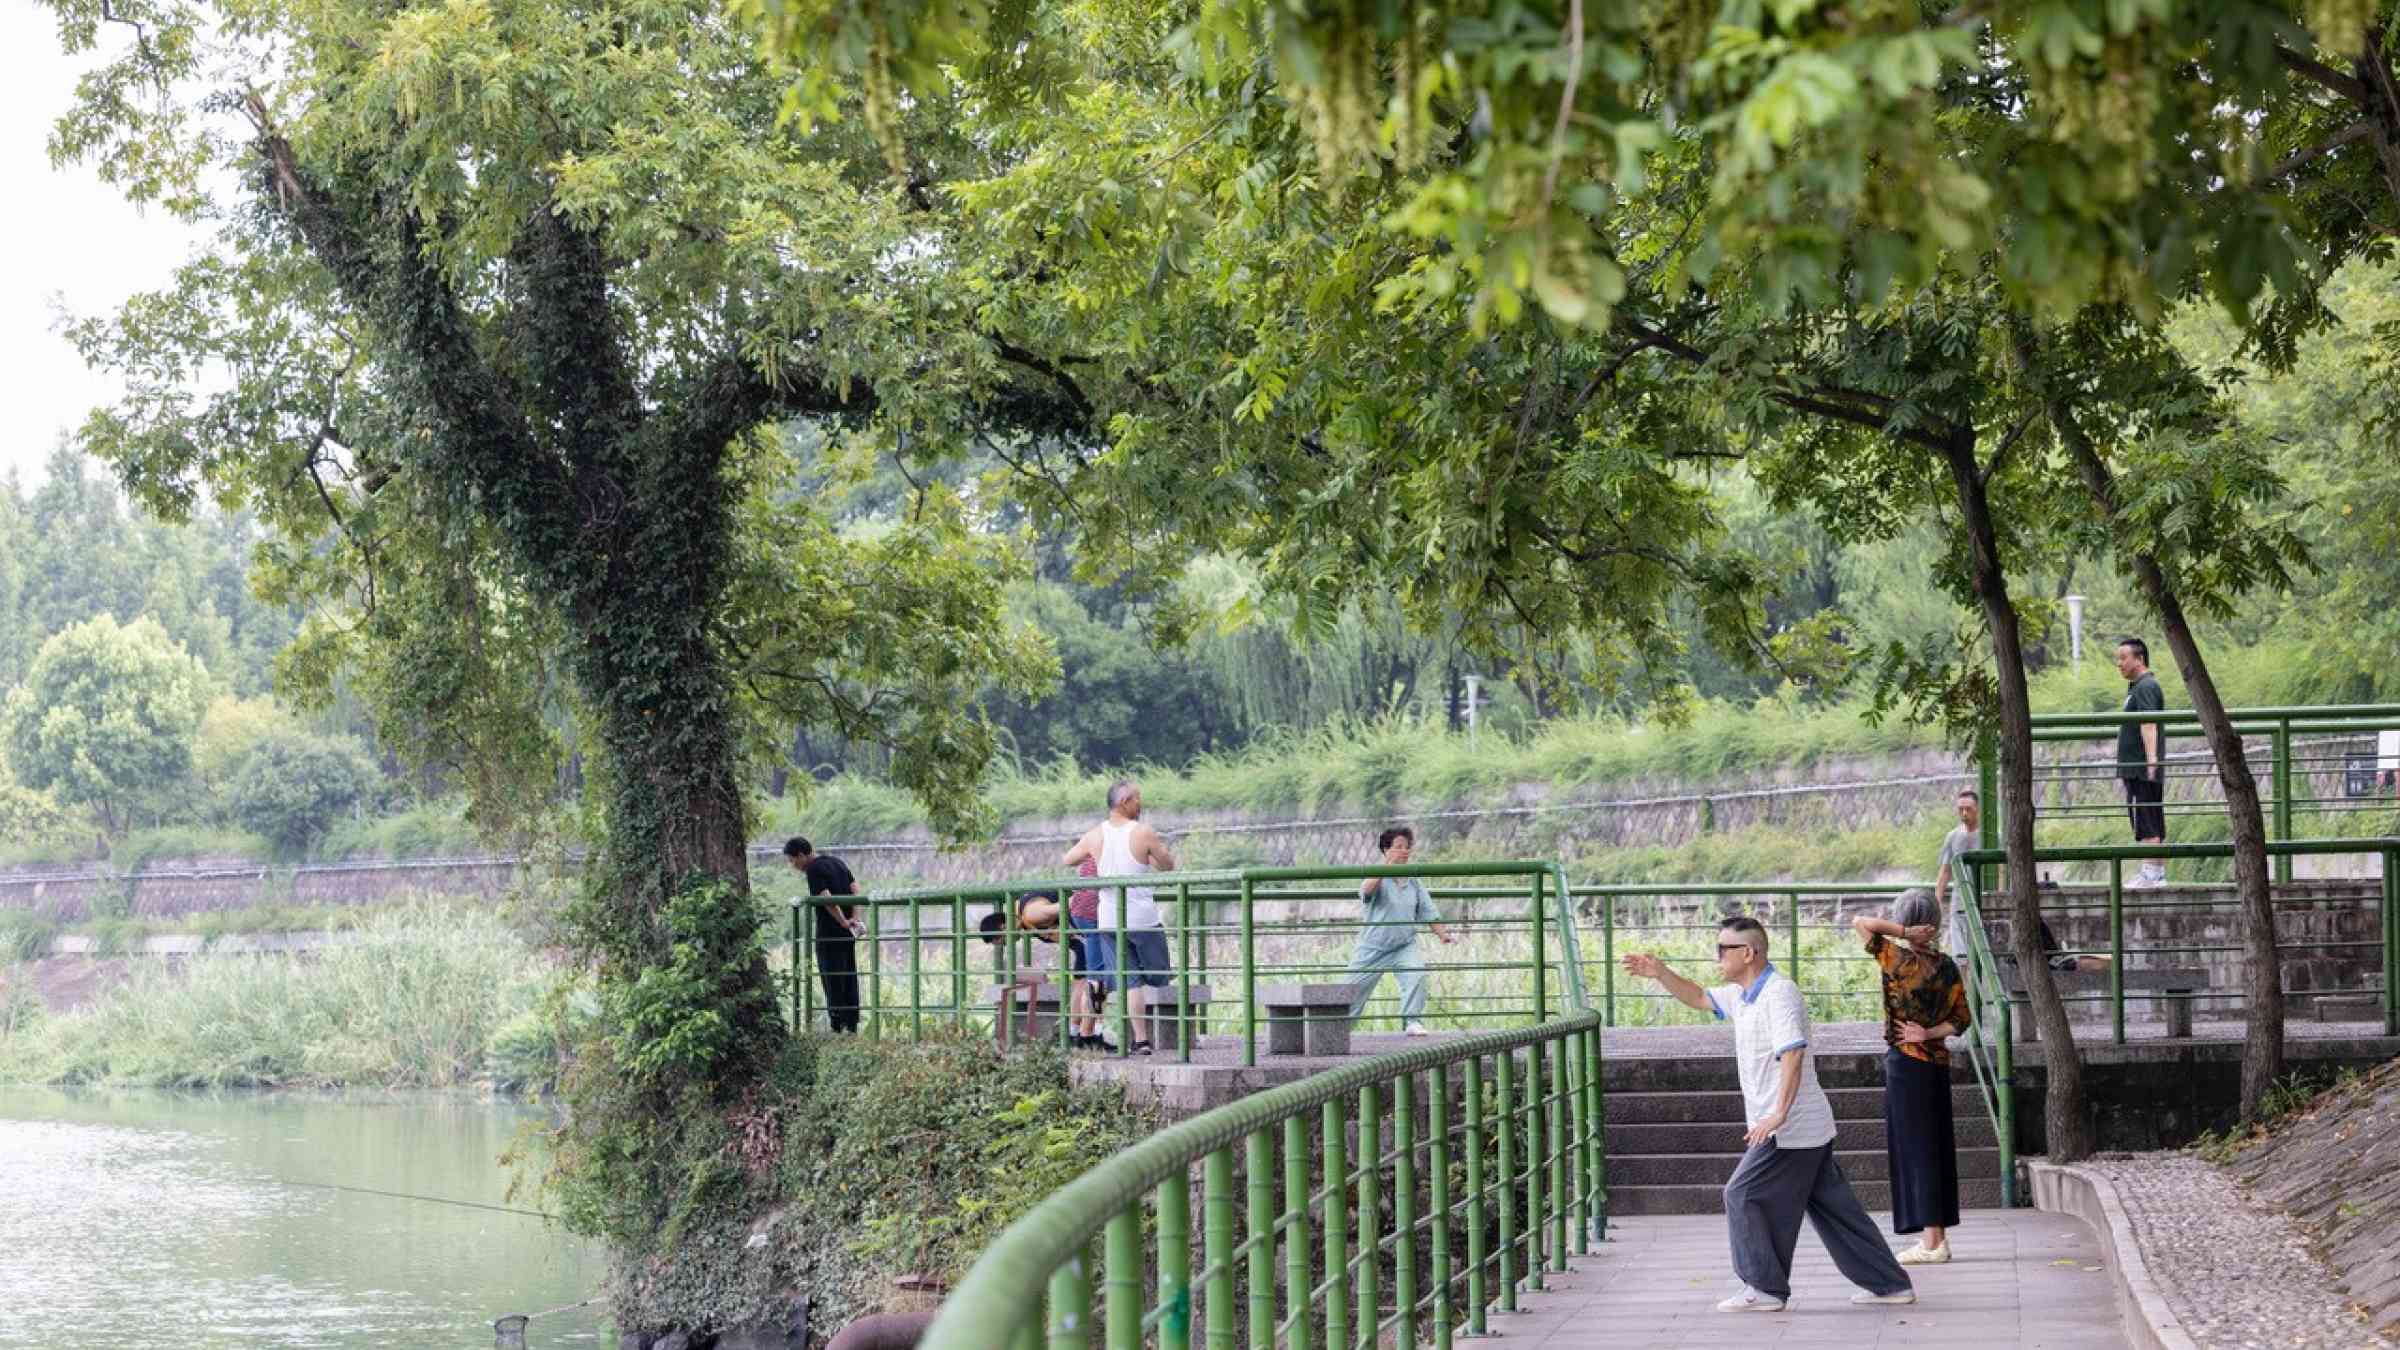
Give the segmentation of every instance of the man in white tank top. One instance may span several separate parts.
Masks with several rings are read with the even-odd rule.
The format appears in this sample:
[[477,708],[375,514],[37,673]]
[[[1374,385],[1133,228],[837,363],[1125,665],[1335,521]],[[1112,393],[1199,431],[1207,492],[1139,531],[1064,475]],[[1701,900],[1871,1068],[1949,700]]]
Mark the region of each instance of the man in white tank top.
[[[1109,788],[1109,817],[1086,833],[1064,856],[1063,865],[1073,869],[1088,858],[1096,861],[1101,894],[1092,972],[1101,983],[1125,991],[1126,1009],[1134,1027],[1141,1027],[1147,1001],[1144,988],[1169,986],[1172,974],[1164,931],[1152,887],[1142,886],[1109,887],[1106,880],[1174,870],[1176,862],[1160,834],[1141,819],[1142,805],[1138,784],[1123,779]],[[1153,1049],[1147,1040],[1135,1040],[1131,1048],[1134,1054],[1149,1054]]]

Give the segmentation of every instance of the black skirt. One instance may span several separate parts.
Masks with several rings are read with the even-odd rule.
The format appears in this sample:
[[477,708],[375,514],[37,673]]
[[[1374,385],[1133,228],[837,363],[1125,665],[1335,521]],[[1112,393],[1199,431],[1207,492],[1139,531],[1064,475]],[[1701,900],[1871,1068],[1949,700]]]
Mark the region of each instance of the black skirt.
[[1885,1112],[1894,1233],[1913,1234],[1928,1226],[1951,1227],[1959,1221],[1958,1181],[1950,1070],[1906,1055],[1888,1048],[1885,1059]]

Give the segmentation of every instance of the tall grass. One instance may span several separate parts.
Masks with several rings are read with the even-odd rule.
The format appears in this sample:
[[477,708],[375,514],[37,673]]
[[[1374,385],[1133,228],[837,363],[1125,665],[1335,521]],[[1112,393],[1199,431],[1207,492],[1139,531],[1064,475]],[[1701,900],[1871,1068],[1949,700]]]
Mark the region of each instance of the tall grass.
[[[1337,719],[1308,730],[1271,732],[1239,750],[1202,754],[1181,765],[1138,764],[1085,771],[1070,763],[1002,764],[986,789],[986,799],[1005,822],[1098,815],[1109,783],[1122,776],[1139,777],[1152,804],[1171,812],[1227,811],[1279,816],[1376,811],[1400,805],[1493,804],[1529,785],[1598,796],[1639,793],[1657,785],[1805,777],[1838,760],[1935,747],[1937,735],[1892,719],[1870,725],[1856,701],[1825,706],[1768,698],[1745,706],[1705,701],[1678,727],[1598,715],[1549,719],[1521,737],[1486,730],[1476,740],[1404,714]],[[846,775],[817,786],[804,806],[787,799],[769,809],[769,830],[838,842],[894,835],[921,823],[921,814],[905,794],[883,783]],[[2240,706],[2299,702],[2321,697],[2304,651],[2280,642],[2212,651],[2212,670],[2229,702]],[[2106,711],[2121,705],[2125,684],[2106,659],[2088,658],[2079,669],[2053,668],[2032,681],[2035,711]],[[2188,706],[2175,670],[2158,672],[2170,706]]]
[[0,1040],[0,1079],[161,1086],[329,1086],[442,1087],[474,1082],[492,1072],[495,1037],[530,1014],[553,974],[536,949],[495,915],[484,911],[416,905],[379,913],[338,946],[303,954],[211,957],[180,966],[142,961],[127,984],[83,1011],[36,1018]]

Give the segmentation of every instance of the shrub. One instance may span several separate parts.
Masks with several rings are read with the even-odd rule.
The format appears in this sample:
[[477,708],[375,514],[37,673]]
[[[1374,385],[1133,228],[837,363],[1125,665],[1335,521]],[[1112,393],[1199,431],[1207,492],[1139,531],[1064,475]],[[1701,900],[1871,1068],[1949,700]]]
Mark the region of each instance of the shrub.
[[231,783],[231,804],[236,821],[272,842],[286,856],[299,856],[329,831],[334,822],[366,797],[375,781],[375,769],[362,748],[348,737],[320,737],[285,728],[260,736],[240,763]]

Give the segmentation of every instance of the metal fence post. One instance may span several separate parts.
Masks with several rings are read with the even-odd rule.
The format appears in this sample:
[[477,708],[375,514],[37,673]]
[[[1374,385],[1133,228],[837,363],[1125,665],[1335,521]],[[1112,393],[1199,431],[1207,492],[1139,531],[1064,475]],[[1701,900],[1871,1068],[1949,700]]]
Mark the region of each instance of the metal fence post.
[[1370,1085],[1359,1088],[1356,1155],[1356,1190],[1357,1224],[1355,1247],[1360,1265],[1354,1284],[1358,1308],[1353,1324],[1360,1336],[1373,1345],[1380,1301],[1380,1273],[1378,1267],[1381,1239],[1380,1212],[1381,1166],[1381,1085]]
[[1547,1231],[1545,1186],[1549,1177],[1544,1155],[1543,1090],[1546,1084],[1544,1047],[1537,1042],[1528,1046],[1521,1107],[1523,1152],[1525,1163],[1525,1285],[1529,1292],[1544,1292],[1544,1248]]
[[1256,989],[1256,952],[1254,936],[1254,882],[1245,872],[1240,882],[1239,934],[1242,965],[1243,997],[1243,1066],[1252,1068],[1256,1063],[1257,1004]]
[[[1156,1189],[1157,1275],[1157,1303],[1162,1310],[1158,1323],[1160,1350],[1190,1350],[1191,1288],[1190,1192],[1188,1172],[1180,1172],[1160,1183]],[[1137,1326],[1135,1345],[1140,1342]]]
[[2400,852],[2386,848],[2381,857],[2382,887],[2381,925],[2385,944],[2385,959],[2383,965],[2383,991],[2384,1035],[2400,1034],[2400,921],[2400,874],[2396,874],[2395,862],[2400,860]]
[[808,1031],[812,1020],[811,1012],[807,1005],[807,984],[802,965],[801,915],[799,906],[795,903],[790,910],[789,945],[789,960],[791,975],[791,1002],[793,1027],[797,1031]]
[[1431,1071],[1428,1132],[1430,1137],[1429,1165],[1431,1230],[1431,1257],[1430,1278],[1434,1296],[1432,1322],[1436,1350],[1451,1350],[1452,1343],[1450,1234],[1452,1206],[1450,1191],[1450,1077],[1445,1064],[1436,1064]]
[[1480,1055],[1467,1058],[1465,1078],[1467,1222],[1468,1264],[1467,1335],[1480,1337],[1486,1333],[1486,1251],[1485,1233],[1486,1201],[1484,1101],[1482,1063]]
[[[1285,1120],[1284,1163],[1285,1303],[1291,1310],[1284,1344],[1292,1350],[1306,1350],[1311,1340],[1309,1311],[1310,1299],[1309,1150],[1304,1115],[1296,1113]],[[1254,1344],[1270,1347],[1275,1343],[1271,1327],[1267,1338]],[[1347,1350],[1343,1346],[1328,1350]]]
[[1600,1028],[1594,1026],[1586,1031],[1585,1059],[1587,1064],[1585,1087],[1591,1128],[1585,1141],[1590,1193],[1592,1198],[1593,1240],[1606,1241],[1608,1216],[1606,1173],[1606,1101],[1602,1076],[1604,1072],[1604,1038]]
[[1089,1254],[1087,1250],[1078,1252],[1053,1272],[1049,1282],[1048,1317],[1048,1350],[1088,1350],[1090,1342],[1090,1303]]
[[912,1042],[922,1041],[922,996],[921,973],[922,933],[922,905],[913,898],[909,904],[910,953],[909,962],[911,1031]]
[[1418,1345],[1417,1328],[1416,1233],[1417,1213],[1415,1190],[1417,1181],[1415,1115],[1417,1074],[1405,1072],[1395,1080],[1392,1118],[1395,1162],[1393,1189],[1394,1268],[1393,1290],[1397,1316],[1397,1339],[1400,1345],[1412,1347]]
[[1502,1311],[1517,1311],[1516,1221],[1514,1152],[1515,1134],[1514,1052],[1502,1051],[1495,1057],[1497,1121],[1496,1196],[1498,1203],[1499,1274],[1499,1300]]
[[1787,942],[1791,964],[1790,978],[1802,992],[1805,1006],[1806,989],[1802,972],[1802,956],[1800,948],[1800,922],[1799,918],[1800,896],[1798,892],[1793,892],[1788,895],[1789,905],[1787,916]]
[[952,897],[951,927],[952,931],[952,1013],[955,1026],[964,1027],[968,1002],[967,965],[965,938],[965,897],[963,893]]
[[1321,1110],[1325,1204],[1322,1212],[1323,1256],[1326,1274],[1324,1322],[1326,1350],[1347,1350],[1349,1325],[1348,1230],[1345,1193],[1348,1167],[1345,1148],[1346,1100],[1338,1094],[1323,1103]]
[[1235,1289],[1233,1267],[1235,1205],[1231,1147],[1220,1147],[1209,1154],[1204,1164],[1203,1199],[1203,1261],[1211,1272],[1204,1291],[1203,1318],[1207,1350],[1233,1350],[1238,1338],[1234,1317]]
[[1139,1350],[1142,1337],[1142,1300],[1143,1280],[1140,1255],[1140,1217],[1138,1202],[1121,1209],[1108,1220],[1105,1230],[1104,1309],[1106,1350]]
[[[2292,743],[2290,721],[2284,720],[2278,724],[2273,741],[2274,840],[2288,841],[2294,837],[2293,806]],[[2286,883],[2292,881],[2293,859],[2289,853],[2275,855],[2275,881]]]
[[1245,1183],[1247,1195],[1246,1241],[1250,1244],[1248,1252],[1248,1344],[1256,1348],[1273,1345],[1275,1324],[1273,1158],[1274,1141],[1268,1130],[1262,1127],[1245,1136]]
[[1547,967],[1544,886],[1544,876],[1538,871],[1533,874],[1531,887],[1534,1023],[1538,1025],[1547,1020],[1546,995],[1546,971]]
[[1132,1051],[1133,1029],[1130,1006],[1135,990],[1133,977],[1127,973],[1128,943],[1128,887],[1121,885],[1115,888],[1117,926],[1109,940],[1114,944],[1113,969],[1117,979],[1116,1020],[1119,1033],[1117,1051],[1120,1057],[1130,1057]]
[[[1178,921],[1179,959],[1177,963],[1179,986],[1179,1000],[1176,1018],[1179,1060],[1189,1063],[1194,1033],[1192,1028],[1191,977],[1192,964],[1191,951],[1192,930],[1190,888],[1188,883],[1179,883],[1177,911]],[[1154,1047],[1162,1053],[1165,1047]]]
[[1573,1204],[1569,1170],[1570,1142],[1565,1130],[1571,1071],[1570,1041],[1556,1042],[1549,1053],[1551,1091],[1548,1098],[1547,1138],[1550,1146],[1549,1156],[1551,1235],[1551,1269],[1555,1272],[1567,1271],[1568,1236]]
[[2109,863],[2108,903],[2111,953],[2110,986],[2112,1013],[2112,1037],[2115,1044],[2125,1044],[2124,965],[2124,932],[2122,858],[2112,858]]
[[1602,974],[1604,994],[1603,1016],[1607,1025],[1616,1025],[1616,1008],[1614,982],[1614,935],[1613,914],[1615,893],[1603,891],[1601,897],[1603,924],[1603,951]]
[[859,907],[864,911],[868,932],[866,937],[869,947],[870,1026],[869,1035],[871,1039],[880,1040],[882,1001],[880,923],[880,910],[870,901]]

